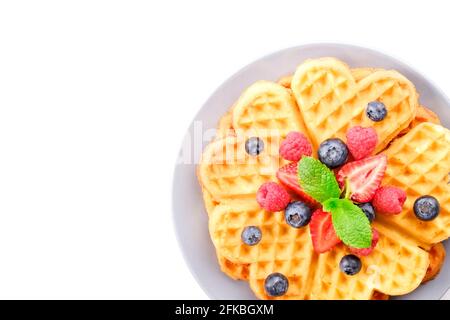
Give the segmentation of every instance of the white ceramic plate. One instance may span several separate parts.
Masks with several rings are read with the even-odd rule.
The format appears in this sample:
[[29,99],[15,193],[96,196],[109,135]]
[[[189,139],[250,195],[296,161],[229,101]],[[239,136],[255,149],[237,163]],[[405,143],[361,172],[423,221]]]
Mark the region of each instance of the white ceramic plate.
[[[427,79],[416,71],[398,60],[379,52],[361,47],[339,44],[312,44],[283,50],[262,58],[248,65],[222,84],[212,95],[202,107],[189,128],[180,155],[183,159],[178,161],[174,173],[172,206],[176,233],[182,251],[188,266],[200,285],[211,299],[256,299],[246,282],[232,280],[221,272],[217,260],[213,246],[208,234],[207,215],[203,206],[202,196],[196,175],[196,164],[203,148],[207,143],[208,137],[202,138],[200,126],[205,130],[215,128],[219,119],[237,99],[244,89],[257,80],[271,80],[275,81],[282,76],[293,73],[297,65],[306,59],[328,56],[340,58],[352,67],[378,67],[388,69],[396,69],[412,81],[420,94],[421,103],[436,112],[440,117],[444,126],[450,128],[450,101],[438,88]],[[450,298],[446,293],[450,286],[450,263],[447,262],[436,280],[422,286],[412,293],[399,299],[433,299]],[[447,253],[450,245],[446,243]]]

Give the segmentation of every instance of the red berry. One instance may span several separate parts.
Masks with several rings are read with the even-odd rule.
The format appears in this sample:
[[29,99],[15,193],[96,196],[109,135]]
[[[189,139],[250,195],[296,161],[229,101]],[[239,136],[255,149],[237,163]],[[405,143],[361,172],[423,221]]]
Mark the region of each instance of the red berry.
[[280,168],[277,173],[277,177],[282,185],[288,189],[294,191],[298,195],[301,200],[313,206],[317,204],[317,202],[307,194],[304,192],[299,183],[298,172],[298,164],[294,162],[286,165]]
[[356,126],[349,129],[346,135],[347,137],[347,146],[350,152],[355,160],[359,160],[367,157],[371,155],[375,149],[378,142],[378,138],[376,130],[372,127],[364,128],[360,126]]
[[362,203],[371,201],[380,185],[387,166],[387,157],[384,155],[378,155],[373,157],[367,158],[361,160],[348,163],[340,169],[337,175],[337,179],[341,187],[345,187],[345,181],[347,180],[349,184],[351,195],[351,200]]
[[290,196],[286,190],[281,186],[274,182],[265,182],[259,189],[257,193],[257,201],[261,207],[267,211],[271,212],[275,212],[284,210],[291,200]]
[[313,214],[311,218],[310,225],[310,232],[314,249],[318,253],[323,253],[328,251],[341,242],[341,240],[337,237],[336,233],[332,224],[332,218],[331,213],[325,212],[321,209],[317,209]]
[[372,240],[371,247],[369,248],[360,249],[356,248],[349,247],[350,252],[356,255],[361,256],[365,256],[369,255],[373,251],[377,244],[379,240],[379,234],[377,230],[373,228],[372,229]]
[[306,136],[299,132],[290,132],[287,136],[285,140],[283,140],[280,146],[279,151],[280,155],[285,159],[291,161],[298,161],[304,156],[311,156],[312,152],[312,148],[311,144],[306,137]]
[[403,205],[406,200],[407,196],[404,190],[391,186],[385,186],[378,189],[373,199],[372,203],[376,211],[379,213],[387,215],[395,215],[401,213]]

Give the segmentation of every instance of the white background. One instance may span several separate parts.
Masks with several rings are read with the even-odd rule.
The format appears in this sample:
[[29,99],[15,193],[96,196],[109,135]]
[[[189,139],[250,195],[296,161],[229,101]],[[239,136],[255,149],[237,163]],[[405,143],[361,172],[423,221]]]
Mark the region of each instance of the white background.
[[280,49],[310,42],[334,41],[364,45],[388,52],[417,68],[450,94],[449,64],[450,48],[448,36],[450,21],[447,1],[241,1],[79,1],[0,1],[0,298],[150,298],[198,299],[207,298],[188,271],[177,246],[171,219],[171,183],[173,166],[183,135],[194,115],[213,90],[240,68],[262,56]]

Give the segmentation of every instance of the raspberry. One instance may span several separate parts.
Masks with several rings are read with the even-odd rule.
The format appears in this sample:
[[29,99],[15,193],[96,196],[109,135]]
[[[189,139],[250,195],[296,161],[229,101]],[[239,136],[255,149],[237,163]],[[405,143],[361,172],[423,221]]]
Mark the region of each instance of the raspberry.
[[291,199],[289,194],[283,187],[278,184],[274,182],[266,182],[260,187],[257,193],[257,201],[261,207],[267,211],[271,212],[275,212],[284,210],[289,203]]
[[389,186],[385,186],[378,189],[375,194],[374,199],[373,197],[372,203],[376,211],[382,214],[391,215],[395,215],[401,213],[403,205],[407,197],[406,193],[402,190],[396,187]]
[[379,234],[377,230],[373,228],[372,229],[372,240],[371,247],[369,248],[361,249],[353,248],[349,247],[350,252],[356,255],[361,256],[368,256],[373,251],[377,244],[379,240]]
[[350,152],[356,161],[364,158],[370,156],[375,149],[378,142],[378,138],[377,133],[375,129],[371,127],[365,128],[358,126],[356,126],[349,129],[346,135],[347,137],[347,146]]
[[307,156],[311,156],[312,152],[312,147],[306,136],[299,132],[290,132],[287,136],[285,140],[283,140],[280,146],[279,151],[280,154],[284,159],[297,162],[301,159],[303,155]]

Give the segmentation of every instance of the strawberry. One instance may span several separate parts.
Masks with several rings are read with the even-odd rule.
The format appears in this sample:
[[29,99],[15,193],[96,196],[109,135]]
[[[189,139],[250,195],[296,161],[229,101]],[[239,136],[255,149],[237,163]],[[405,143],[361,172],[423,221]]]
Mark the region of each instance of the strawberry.
[[280,168],[277,173],[277,177],[282,185],[287,188],[291,190],[297,194],[301,200],[313,206],[317,204],[317,203],[314,199],[304,192],[299,183],[298,172],[298,165],[295,161]]
[[372,229],[372,243],[370,248],[361,249],[349,247],[350,252],[356,255],[361,256],[365,256],[369,255],[373,251],[377,244],[379,240],[379,234],[377,230],[373,228]]
[[340,243],[341,241],[337,236],[332,223],[332,218],[331,213],[325,212],[321,209],[317,209],[313,214],[311,218],[310,225],[310,232],[314,249],[316,253],[323,253],[332,249],[336,245]]
[[345,186],[345,181],[348,181],[351,194],[351,200],[362,203],[369,202],[371,201],[380,185],[387,166],[387,157],[384,155],[378,155],[373,157],[367,158],[361,160],[348,163],[340,169],[337,175],[337,179],[341,187]]

